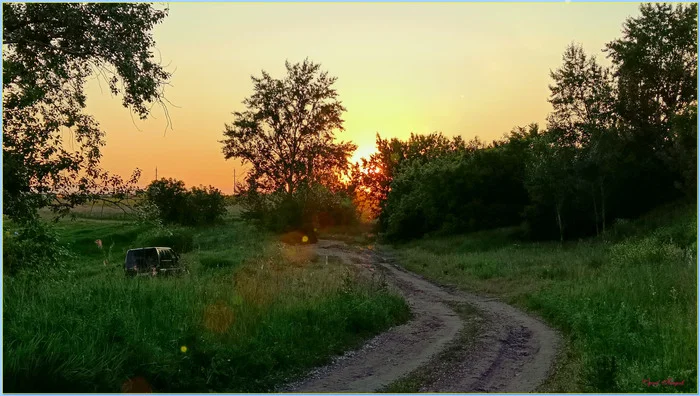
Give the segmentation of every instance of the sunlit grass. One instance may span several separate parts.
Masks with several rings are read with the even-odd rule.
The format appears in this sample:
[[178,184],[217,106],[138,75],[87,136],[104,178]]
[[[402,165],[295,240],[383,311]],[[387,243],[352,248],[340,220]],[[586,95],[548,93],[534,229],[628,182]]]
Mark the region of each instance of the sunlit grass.
[[[71,241],[70,248],[75,256],[65,272],[49,277],[26,276],[4,279],[4,385],[6,391],[62,392],[116,392],[124,390],[185,391],[195,392],[222,391],[234,392],[267,391],[390,326],[408,319],[408,309],[403,300],[376,283],[358,276],[353,269],[337,261],[330,265],[315,259],[308,246],[288,247],[275,242],[242,222],[191,231],[195,234],[193,251],[182,255],[182,259],[191,269],[191,274],[183,277],[126,279],[121,271],[125,251],[151,231],[128,223],[83,220],[58,224],[64,241]],[[106,247],[113,244],[111,265],[103,266],[101,253],[94,242],[98,237]]]

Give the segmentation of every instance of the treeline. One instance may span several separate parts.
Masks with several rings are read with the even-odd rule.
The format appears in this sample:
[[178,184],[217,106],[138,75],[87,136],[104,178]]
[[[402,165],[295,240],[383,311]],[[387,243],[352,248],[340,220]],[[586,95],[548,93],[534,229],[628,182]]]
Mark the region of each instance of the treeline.
[[406,141],[377,137],[377,152],[361,162],[363,171],[355,174],[359,202],[378,215],[380,227],[389,239],[409,239],[432,233],[465,232],[524,223],[528,237],[536,239],[564,239],[602,233],[615,218],[632,218],[660,204],[683,197],[696,199],[697,184],[697,4],[645,4],[640,7],[641,15],[624,22],[622,37],[608,43],[603,50],[613,65],[609,68],[603,67],[579,45],[572,44],[564,51],[562,66],[551,72],[550,99],[552,109],[545,129],[535,124],[516,128],[508,135],[487,145],[476,140],[467,143],[460,138],[449,139],[440,134],[413,135]]
[[170,178],[163,178],[153,181],[141,192],[142,198],[137,205],[137,212],[143,220],[157,220],[163,223],[190,226],[210,225],[221,221],[226,211],[226,197],[216,188],[212,186],[191,187],[190,191],[186,189],[184,181]]

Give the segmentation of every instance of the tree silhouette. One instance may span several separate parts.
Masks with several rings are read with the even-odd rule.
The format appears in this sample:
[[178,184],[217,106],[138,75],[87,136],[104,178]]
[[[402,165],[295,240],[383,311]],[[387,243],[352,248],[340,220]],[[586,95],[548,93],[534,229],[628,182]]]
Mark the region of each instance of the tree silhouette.
[[[110,176],[98,167],[105,135],[93,117],[84,113],[85,103],[84,85],[89,76],[95,74],[105,80],[112,93],[122,95],[124,105],[142,118],[146,118],[153,103],[163,103],[163,87],[171,76],[155,61],[152,51],[154,43],[150,30],[166,16],[167,11],[156,10],[150,4],[89,3],[4,3],[3,8],[3,89],[3,213],[15,218],[31,218],[39,207],[52,203],[55,209],[65,209],[100,193],[124,191],[125,185],[119,177]],[[63,136],[70,130],[74,149],[69,149]],[[132,186],[138,177],[138,171],[131,180]]]
[[316,183],[331,187],[337,186],[342,174],[347,172],[349,166],[348,159],[356,148],[354,144],[346,142],[335,143],[335,132],[343,130],[342,114],[345,110],[338,98],[337,92],[333,87],[336,79],[320,69],[320,65],[307,60],[294,64],[286,62],[287,77],[277,80],[264,71],[261,77],[251,77],[254,84],[254,94],[242,101],[247,109],[241,112],[234,112],[234,123],[225,125],[223,151],[226,159],[237,158],[253,166],[247,176],[248,192],[255,193],[283,192],[290,197],[303,186],[310,186]]

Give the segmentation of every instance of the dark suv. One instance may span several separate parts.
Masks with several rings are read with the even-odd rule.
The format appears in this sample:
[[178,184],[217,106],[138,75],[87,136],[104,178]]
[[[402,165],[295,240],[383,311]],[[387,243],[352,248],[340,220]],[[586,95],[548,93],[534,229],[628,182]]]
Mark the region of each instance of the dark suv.
[[167,275],[186,272],[186,268],[179,263],[180,256],[168,247],[146,247],[128,250],[126,256],[124,269],[126,274],[131,276],[142,275]]

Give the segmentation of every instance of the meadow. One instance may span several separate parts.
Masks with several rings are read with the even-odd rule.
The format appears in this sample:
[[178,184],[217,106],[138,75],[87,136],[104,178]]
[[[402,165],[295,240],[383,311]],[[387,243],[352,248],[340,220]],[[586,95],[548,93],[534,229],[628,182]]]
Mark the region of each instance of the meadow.
[[[602,237],[563,243],[535,243],[518,241],[519,228],[508,228],[450,237],[429,237],[396,247],[402,265],[439,283],[452,285],[481,294],[495,296],[538,316],[562,331],[567,341],[555,373],[541,390],[547,392],[697,392],[697,205],[677,204],[659,208],[635,221],[620,221]],[[662,381],[670,379],[683,385],[665,385]]]
[[[336,262],[319,261],[308,247],[283,245],[259,229],[229,217],[224,224],[205,228],[172,228],[165,232],[122,219],[94,219],[79,212],[75,219],[65,218],[56,224],[61,243],[71,255],[60,270],[4,277],[4,390],[10,392],[108,392],[131,391],[188,392],[267,392],[384,330],[409,318],[410,312],[402,299],[376,280],[360,276],[355,269]],[[126,249],[154,245],[174,246],[191,272],[181,277],[127,279],[122,271]],[[102,249],[95,243],[102,240]]]

